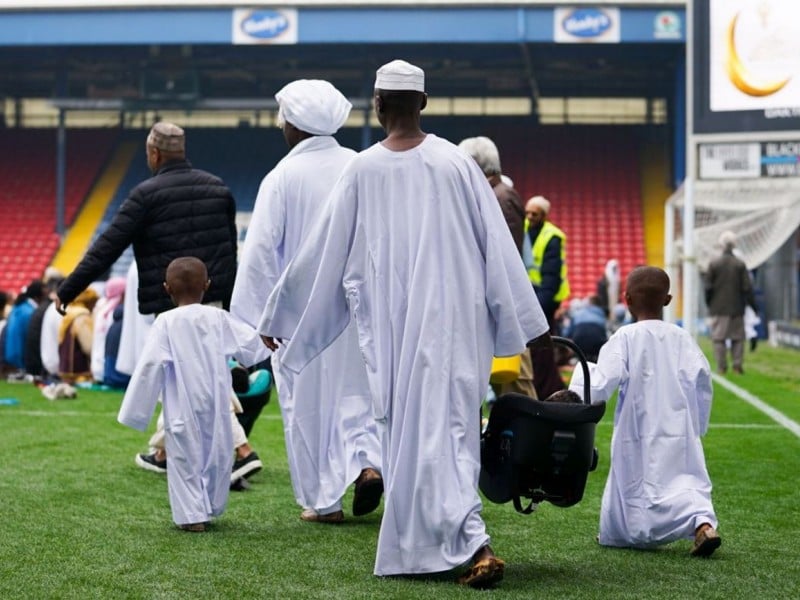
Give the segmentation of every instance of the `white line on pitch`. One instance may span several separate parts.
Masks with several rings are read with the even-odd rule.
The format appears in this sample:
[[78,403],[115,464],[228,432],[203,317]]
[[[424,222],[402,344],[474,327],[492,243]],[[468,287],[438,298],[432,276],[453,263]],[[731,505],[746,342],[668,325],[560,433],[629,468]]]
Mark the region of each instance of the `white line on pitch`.
[[755,408],[771,418],[780,425],[796,435],[800,438],[800,425],[779,411],[752,394],[717,374],[712,374],[714,382],[725,388]]
[[[12,415],[42,417],[111,417],[115,418],[118,413],[114,412],[71,411],[52,411],[30,410],[21,410],[13,409],[3,410],[0,415]],[[260,420],[277,420],[281,419],[281,415],[262,415],[257,418]]]
[[[740,423],[712,423],[708,426],[711,428],[718,429],[780,429],[781,425],[775,424]],[[613,426],[613,422],[604,420],[598,423],[598,426]]]
[[755,424],[719,423],[712,423],[708,426],[713,429],[779,429],[782,427],[777,424]]

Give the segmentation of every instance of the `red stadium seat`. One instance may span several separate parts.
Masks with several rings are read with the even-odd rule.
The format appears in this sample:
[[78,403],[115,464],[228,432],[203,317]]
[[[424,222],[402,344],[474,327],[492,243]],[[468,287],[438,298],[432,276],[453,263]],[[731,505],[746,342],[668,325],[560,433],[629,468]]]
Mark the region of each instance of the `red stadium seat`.
[[[32,129],[4,129],[0,141],[0,150],[4,159],[0,164],[0,180],[3,184],[0,194],[0,212],[4,217],[4,230],[0,238],[0,288],[17,291],[32,279],[41,275],[57,250],[59,242],[55,233],[55,162],[56,134],[54,130]],[[68,223],[72,221],[89,193],[116,141],[117,133],[116,129],[77,129],[67,131],[67,156],[65,212]]]
[[573,297],[581,297],[595,293],[597,280],[602,276],[606,262],[613,258],[619,261],[623,278],[635,265],[645,262],[639,157],[638,144],[635,131],[622,127],[554,126],[537,128],[533,134],[525,135],[512,129],[496,132],[493,138],[500,149],[504,171],[513,178],[523,200],[540,193],[551,201],[551,220],[567,233],[568,271]]

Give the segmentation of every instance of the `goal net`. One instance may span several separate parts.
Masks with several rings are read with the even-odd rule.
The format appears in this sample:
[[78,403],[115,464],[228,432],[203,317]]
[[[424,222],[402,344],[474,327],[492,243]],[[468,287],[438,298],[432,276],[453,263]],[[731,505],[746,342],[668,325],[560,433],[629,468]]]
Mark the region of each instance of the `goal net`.
[[[727,230],[732,231],[736,236],[737,253],[750,270],[758,267],[777,251],[800,226],[800,179],[796,178],[711,181],[696,181],[693,185],[693,199],[695,211],[694,252],[698,269],[704,271],[710,261],[722,251],[718,243],[720,235]],[[684,190],[682,185],[668,200],[666,209],[674,211],[674,218],[666,220],[673,230],[666,232],[666,245],[672,245],[672,251],[666,253],[680,261],[683,254],[683,235],[681,218],[684,201]]]

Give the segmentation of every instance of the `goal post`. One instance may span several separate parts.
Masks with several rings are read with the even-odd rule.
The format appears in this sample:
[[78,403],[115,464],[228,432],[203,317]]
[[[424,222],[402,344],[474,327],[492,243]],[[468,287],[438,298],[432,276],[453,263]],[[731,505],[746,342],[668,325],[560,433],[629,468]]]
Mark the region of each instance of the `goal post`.
[[[736,235],[738,254],[751,270],[760,266],[781,248],[800,226],[800,178],[789,177],[785,178],[772,178],[693,181],[694,226],[692,239],[694,260],[699,273],[704,272],[711,260],[721,252],[718,241],[722,232],[731,231]],[[665,267],[677,293],[684,262],[682,218],[684,207],[684,189],[682,185],[665,203]],[[676,321],[674,305],[665,311],[665,319]],[[680,298],[681,302],[700,302],[700,293],[694,298]]]

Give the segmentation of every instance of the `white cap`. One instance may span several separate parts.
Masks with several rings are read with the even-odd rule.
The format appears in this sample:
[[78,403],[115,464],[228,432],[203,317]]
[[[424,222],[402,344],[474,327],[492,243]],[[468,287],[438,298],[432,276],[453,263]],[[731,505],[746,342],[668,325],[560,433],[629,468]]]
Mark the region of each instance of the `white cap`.
[[397,59],[384,65],[377,70],[375,84],[375,89],[399,91],[412,91],[423,92],[425,91],[423,70],[405,61]]
[[342,93],[327,81],[300,79],[292,82],[283,87],[275,96],[280,108],[279,115],[300,130],[315,135],[333,135],[346,121],[350,113],[352,105]]

